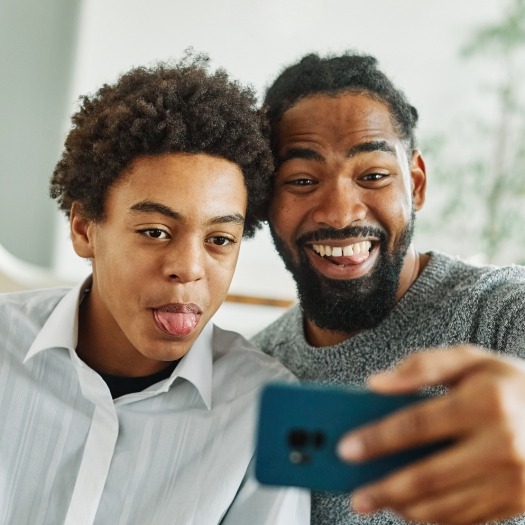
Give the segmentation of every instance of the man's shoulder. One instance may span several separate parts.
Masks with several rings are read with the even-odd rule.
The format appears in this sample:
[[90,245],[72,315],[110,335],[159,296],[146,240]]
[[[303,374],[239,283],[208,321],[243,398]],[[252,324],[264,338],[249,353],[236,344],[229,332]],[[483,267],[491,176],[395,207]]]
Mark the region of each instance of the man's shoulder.
[[[479,264],[474,261],[454,257],[437,252],[431,252],[431,261],[429,265],[429,273],[431,278],[435,278],[442,287],[450,291],[455,290],[462,292],[483,293],[506,289],[525,289],[525,267],[518,265],[499,266],[488,264]],[[422,281],[427,277],[424,272]]]
[[[499,266],[486,264],[482,265],[459,259],[438,255],[432,263],[435,268],[442,264],[446,271],[434,270],[432,278],[426,281],[434,283],[426,289],[420,285],[418,291],[427,291],[425,302],[434,314],[439,311],[446,311],[457,321],[461,321],[463,327],[493,335],[499,333],[502,327],[517,326],[525,322],[525,267],[517,265]],[[419,292],[419,298],[424,295]]]
[[247,339],[239,333],[227,330],[214,326],[214,358],[215,362],[226,359],[231,373],[231,367],[235,366],[239,374],[244,375],[245,373],[255,377],[259,377],[261,381],[275,380],[293,380],[294,376],[289,370],[276,359],[264,352],[252,341]]
[[290,343],[291,339],[303,338],[302,319],[302,314],[299,305],[295,305],[284,313],[274,321],[251,338],[250,341],[264,352],[273,355],[276,348],[285,343]]

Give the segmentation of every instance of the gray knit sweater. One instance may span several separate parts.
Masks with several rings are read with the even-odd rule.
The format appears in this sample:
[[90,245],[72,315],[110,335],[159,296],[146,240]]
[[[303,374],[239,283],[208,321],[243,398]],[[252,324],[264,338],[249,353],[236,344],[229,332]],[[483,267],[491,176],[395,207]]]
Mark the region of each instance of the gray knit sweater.
[[[277,358],[302,380],[362,385],[371,373],[388,368],[402,358],[422,348],[446,346],[469,342],[494,350],[525,357],[525,268],[518,266],[500,268],[491,266],[477,267],[439,253],[431,252],[431,258],[426,268],[389,315],[378,327],[361,333],[337,345],[319,348],[310,346],[304,339],[302,313],[296,305],[251,340],[269,354]],[[353,514],[349,508],[347,496],[314,492],[312,500],[312,525],[383,524],[406,523],[387,511],[364,518]],[[525,516],[508,522],[525,524]]]

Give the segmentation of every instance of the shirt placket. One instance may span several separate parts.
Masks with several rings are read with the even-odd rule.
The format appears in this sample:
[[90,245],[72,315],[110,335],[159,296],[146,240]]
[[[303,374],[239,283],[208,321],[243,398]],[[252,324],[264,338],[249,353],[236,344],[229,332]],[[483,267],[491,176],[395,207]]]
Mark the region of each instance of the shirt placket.
[[73,351],[72,358],[78,373],[81,388],[85,397],[95,405],[91,423],[85,445],[82,459],[76,480],[64,525],[93,525],[96,516],[114,453],[119,430],[118,417],[109,390],[101,377],[81,361]]

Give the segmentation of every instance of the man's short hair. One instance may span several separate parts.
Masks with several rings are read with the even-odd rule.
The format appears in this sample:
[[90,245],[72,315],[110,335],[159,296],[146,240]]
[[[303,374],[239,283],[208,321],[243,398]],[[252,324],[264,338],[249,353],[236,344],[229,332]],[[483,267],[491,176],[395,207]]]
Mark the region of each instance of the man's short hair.
[[347,52],[338,56],[321,57],[317,54],[308,54],[298,62],[284,69],[268,89],[264,100],[272,131],[272,142],[275,147],[275,131],[284,113],[303,98],[317,94],[335,96],[344,93],[364,94],[385,104],[389,107],[396,130],[407,145],[407,149],[413,150],[416,142],[414,132],[418,118],[417,110],[408,102],[403,92],[396,88],[387,76],[377,68],[377,61],[374,57],[353,52]]
[[261,224],[269,197],[273,164],[263,112],[258,108],[254,90],[229,79],[226,71],[219,69],[211,74],[208,70],[208,57],[188,52],[183,59],[174,65],[159,63],[152,67],[137,67],[122,76],[114,85],[105,85],[92,96],[82,96],[80,109],[72,117],[73,126],[67,137],[63,154],[54,171],[51,181],[50,195],[58,200],[59,206],[68,216],[74,200],[79,202],[86,218],[96,221],[104,220],[105,204],[109,189],[136,157],[169,153],[205,154],[226,159],[238,165],[242,171],[248,196],[248,206],[243,234],[250,238]]

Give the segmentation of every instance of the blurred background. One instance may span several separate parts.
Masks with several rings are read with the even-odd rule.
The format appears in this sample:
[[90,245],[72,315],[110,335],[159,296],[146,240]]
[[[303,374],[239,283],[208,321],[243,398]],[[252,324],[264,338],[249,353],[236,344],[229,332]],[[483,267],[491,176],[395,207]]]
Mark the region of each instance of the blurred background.
[[[429,178],[427,205],[418,215],[415,243],[420,250],[440,250],[480,262],[504,264],[525,262],[525,0],[195,0],[188,2],[169,0],[0,0],[0,270],[8,275],[2,289],[76,282],[89,273],[89,265],[75,256],[69,244],[67,223],[48,196],[48,181],[58,158],[80,95],[92,93],[133,66],[180,58],[187,47],[210,54],[212,68],[223,67],[235,78],[254,87],[260,98],[279,70],[311,50],[323,53],[353,49],[375,55],[383,68],[420,112],[419,143],[426,159]],[[295,287],[277,255],[266,229],[242,246],[238,268],[230,290],[232,296],[255,297],[256,306],[230,301],[217,313],[217,323],[251,335],[295,301]]]

